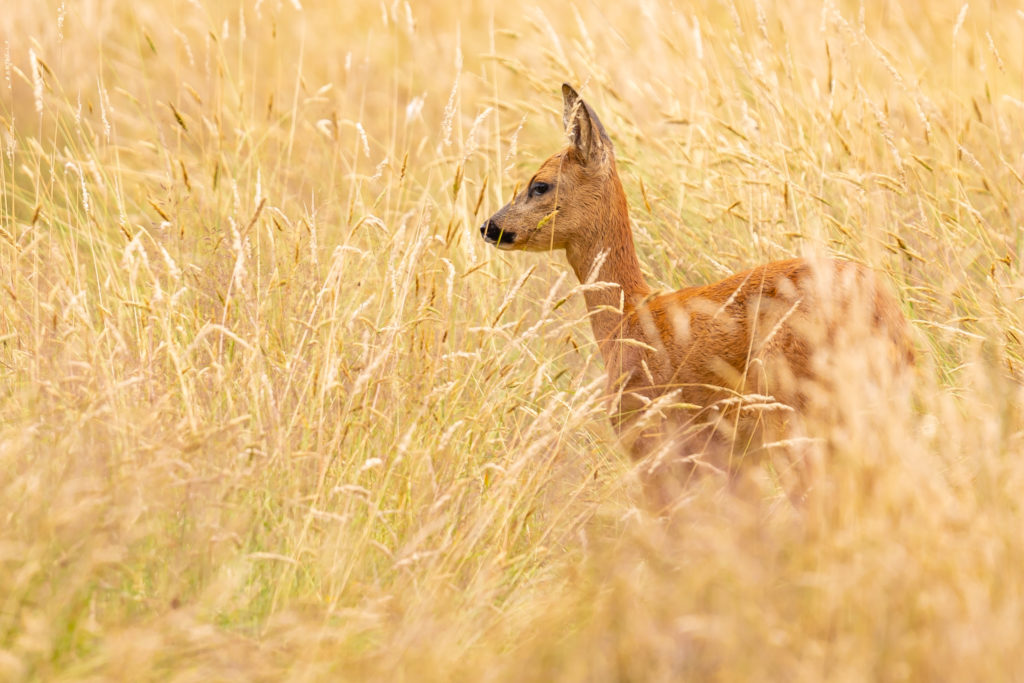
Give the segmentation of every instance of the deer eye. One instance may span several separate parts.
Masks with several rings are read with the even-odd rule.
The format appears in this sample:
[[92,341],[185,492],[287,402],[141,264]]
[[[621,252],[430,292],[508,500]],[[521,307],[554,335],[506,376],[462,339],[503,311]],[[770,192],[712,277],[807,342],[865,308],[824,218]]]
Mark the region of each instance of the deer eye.
[[530,187],[528,193],[529,197],[536,197],[544,194],[549,191],[550,187],[548,183],[540,182],[534,182]]

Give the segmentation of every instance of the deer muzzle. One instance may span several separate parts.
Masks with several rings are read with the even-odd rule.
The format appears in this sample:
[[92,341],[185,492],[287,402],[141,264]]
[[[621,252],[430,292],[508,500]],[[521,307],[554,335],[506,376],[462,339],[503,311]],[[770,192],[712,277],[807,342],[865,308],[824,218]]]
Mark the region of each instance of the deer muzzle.
[[504,245],[512,245],[515,241],[515,233],[507,231],[501,229],[500,225],[492,218],[486,221],[481,225],[480,230],[481,235],[486,242],[499,246]]

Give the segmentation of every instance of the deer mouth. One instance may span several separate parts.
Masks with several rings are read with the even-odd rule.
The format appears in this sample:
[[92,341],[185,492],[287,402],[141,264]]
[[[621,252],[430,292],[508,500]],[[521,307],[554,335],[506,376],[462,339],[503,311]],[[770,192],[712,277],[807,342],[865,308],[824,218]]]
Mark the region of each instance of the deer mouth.
[[483,238],[487,243],[495,245],[499,247],[512,245],[515,241],[515,233],[503,230],[493,220],[489,220],[480,227],[480,232]]

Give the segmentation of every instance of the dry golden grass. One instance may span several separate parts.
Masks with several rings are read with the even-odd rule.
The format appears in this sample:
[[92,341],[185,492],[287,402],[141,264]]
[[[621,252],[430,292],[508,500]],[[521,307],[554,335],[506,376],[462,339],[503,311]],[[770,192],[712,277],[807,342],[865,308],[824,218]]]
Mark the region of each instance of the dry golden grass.
[[[1024,677],[1024,458],[1024,349],[1024,15],[1002,3],[691,3],[451,3],[173,0],[162,2],[8,2],[0,14],[0,466],[0,680],[349,680],[1011,680]],[[696,486],[670,520],[650,519],[638,505],[636,482],[601,410],[602,373],[579,294],[560,256],[497,252],[482,243],[475,227],[508,197],[516,181],[561,144],[559,84],[578,84],[612,133],[631,202],[639,251],[653,282],[664,288],[709,281],[742,267],[815,249],[868,262],[889,276],[913,322],[921,358],[912,395],[865,399],[855,367],[834,399],[847,427],[818,426],[826,462],[822,494],[804,509]]]

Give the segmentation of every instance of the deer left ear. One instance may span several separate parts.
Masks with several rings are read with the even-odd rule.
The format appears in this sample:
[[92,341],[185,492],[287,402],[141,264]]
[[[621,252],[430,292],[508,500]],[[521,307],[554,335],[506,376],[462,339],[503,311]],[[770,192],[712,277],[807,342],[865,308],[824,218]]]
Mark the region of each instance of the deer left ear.
[[570,85],[563,83],[562,88],[564,106],[563,113],[563,123],[573,152],[585,165],[604,160],[614,148],[595,112],[578,94]]

